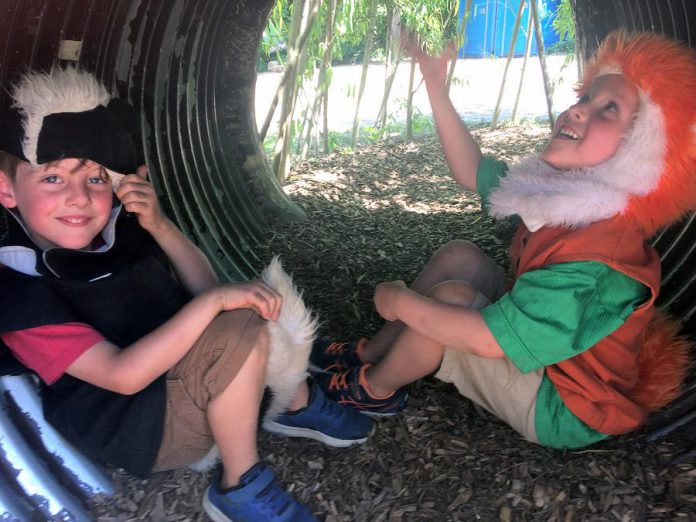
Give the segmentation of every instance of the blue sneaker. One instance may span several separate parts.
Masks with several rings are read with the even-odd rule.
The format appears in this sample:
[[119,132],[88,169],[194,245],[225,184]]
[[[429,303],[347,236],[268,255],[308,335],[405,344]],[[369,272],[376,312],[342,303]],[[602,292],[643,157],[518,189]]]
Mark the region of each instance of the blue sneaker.
[[296,411],[283,413],[274,420],[264,420],[262,426],[264,430],[281,436],[310,438],[331,446],[341,448],[364,443],[373,429],[373,422],[353,409],[341,405],[329,400],[318,386],[313,381],[309,389],[309,397],[307,406]]
[[209,485],[204,494],[202,505],[207,515],[215,522],[319,522],[305,505],[298,502],[278,484],[275,473],[267,464],[261,462],[256,464],[241,477],[239,485],[225,490],[219,489],[219,476]]
[[367,363],[360,366],[355,366],[343,372],[329,373],[318,373],[313,375],[317,385],[321,387],[328,399],[355,409],[361,413],[373,417],[388,417],[397,413],[405,408],[408,396],[405,388],[400,388],[387,397],[383,398],[374,398],[368,391],[368,384],[365,377],[365,372],[371,365]]
[[355,341],[346,342],[342,341],[333,341],[327,338],[319,338],[314,340],[309,358],[309,370],[315,372],[337,372],[344,371],[352,367],[364,364],[359,355],[362,351],[368,339],[362,338]]

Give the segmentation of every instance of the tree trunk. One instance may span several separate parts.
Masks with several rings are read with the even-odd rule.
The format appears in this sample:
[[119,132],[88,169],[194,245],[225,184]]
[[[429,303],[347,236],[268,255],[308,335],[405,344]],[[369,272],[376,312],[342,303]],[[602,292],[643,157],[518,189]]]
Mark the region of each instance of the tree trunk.
[[546,64],[543,40],[543,36],[539,20],[536,0],[532,0],[531,5],[531,12],[535,29],[538,50],[538,54],[541,67],[547,104],[550,127],[553,129],[555,121],[552,105],[552,101],[553,91],[551,85]]
[[304,61],[306,57],[306,44],[299,35],[303,35],[311,30],[320,4],[320,0],[298,0],[294,6],[290,32],[286,73],[291,80],[286,82],[283,92],[281,115],[277,142],[274,150],[273,169],[278,179],[282,184],[285,180],[290,166],[290,144],[292,137],[292,124],[298,89],[297,82],[293,81],[304,65]]
[[[285,70],[270,106],[261,129],[259,132],[259,138],[262,143],[264,140],[271,123],[286,84],[290,76],[291,68],[293,64],[290,63],[290,56],[288,56]],[[302,35],[299,38],[299,49],[305,49],[312,29],[313,21],[307,25],[306,28]]]
[[407,105],[406,132],[407,139],[411,139],[413,136],[413,105],[414,85],[416,62],[416,60],[412,58],[410,62],[410,68],[408,88]]
[[[525,52],[521,70],[519,83],[512,112],[512,120],[514,124],[519,124],[518,110],[524,79],[526,68],[531,50],[531,45],[533,37],[532,33],[533,27],[533,18],[530,11],[528,18],[528,22],[526,30],[526,37]],[[534,0],[530,0],[530,2]]]
[[[463,42],[466,34],[466,27],[468,23],[470,12],[471,12],[472,0],[466,0],[464,15],[460,26],[457,33],[457,42]],[[454,75],[455,68],[458,60],[459,55],[458,48],[456,54],[452,58],[446,79],[446,91],[449,92]]]
[[324,98],[328,98],[328,90],[330,83],[327,79],[327,72],[331,64],[332,54],[332,47],[334,31],[334,19],[337,6],[337,0],[330,0],[326,15],[324,39],[324,49],[317,76],[317,81],[315,91],[315,95],[310,116],[305,131],[305,137],[301,157],[306,158],[310,148],[312,136],[312,131],[316,125],[317,117],[321,108],[329,105],[323,103]]
[[400,45],[400,35],[401,29],[400,18],[397,12],[391,7],[391,24],[389,34],[389,44],[386,50],[387,57],[385,65],[385,86],[382,100],[375,124],[377,128],[385,128],[388,112],[388,101],[401,58]]
[[505,87],[508,70],[513,57],[522,16],[523,10],[525,4],[524,0],[520,2],[511,38],[511,41],[505,66],[502,79],[499,93],[494,112],[491,124],[491,129],[493,130],[497,128],[499,113],[500,115],[500,108]]
[[356,103],[351,139],[351,146],[354,147],[356,143],[359,125],[359,110],[364,89],[368,70],[374,31],[376,23],[377,6],[378,0],[370,0],[370,4],[368,16],[368,25],[365,43],[363,63],[360,83]]

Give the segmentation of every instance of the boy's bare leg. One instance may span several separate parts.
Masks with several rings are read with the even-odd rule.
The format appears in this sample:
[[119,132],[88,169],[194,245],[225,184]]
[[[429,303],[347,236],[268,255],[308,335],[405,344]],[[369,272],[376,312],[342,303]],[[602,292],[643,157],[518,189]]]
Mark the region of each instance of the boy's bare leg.
[[[482,265],[487,256],[471,242],[459,240],[452,240],[436,251],[431,257],[410,288],[419,293],[425,295],[438,284],[445,281],[461,281],[472,284],[481,270]],[[368,341],[362,354],[362,358],[365,362],[374,363],[382,358],[389,347],[393,345],[405,326],[402,322],[398,321],[387,322],[373,338]]]
[[[400,332],[381,360],[367,370],[365,375],[370,391],[375,398],[386,397],[400,388],[433,373],[440,367],[444,353],[445,346],[403,325]],[[439,301],[466,307],[472,304],[477,294],[477,290],[469,284],[458,281],[449,281],[437,285],[427,294],[432,298]]]
[[238,484],[240,477],[258,461],[256,440],[260,405],[264,389],[269,337],[267,329],[263,327],[259,332],[255,345],[241,368],[230,384],[220,395],[210,402],[207,410],[208,418],[215,441],[218,446],[223,467],[220,488],[227,488]]

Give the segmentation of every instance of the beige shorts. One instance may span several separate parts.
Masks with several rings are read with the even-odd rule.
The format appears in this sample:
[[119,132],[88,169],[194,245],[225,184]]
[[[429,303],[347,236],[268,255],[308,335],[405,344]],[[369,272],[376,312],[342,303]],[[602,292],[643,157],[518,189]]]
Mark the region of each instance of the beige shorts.
[[[537,393],[543,377],[543,368],[523,375],[508,358],[493,359],[483,358],[446,348],[441,366],[435,377],[445,382],[454,384],[459,392],[508,424],[526,439],[534,443],[538,443],[535,427],[535,417]],[[492,259],[487,258],[471,284],[478,290],[477,296],[472,304],[472,308],[480,309],[501,297],[506,289],[506,280],[504,272]]]
[[214,443],[206,412],[208,404],[227,388],[243,365],[255,344],[258,335],[265,322],[259,315],[247,308],[219,314],[204,331],[189,351],[167,374],[166,390],[167,394],[164,433],[153,471],[163,471],[182,467],[197,461],[206,455]]

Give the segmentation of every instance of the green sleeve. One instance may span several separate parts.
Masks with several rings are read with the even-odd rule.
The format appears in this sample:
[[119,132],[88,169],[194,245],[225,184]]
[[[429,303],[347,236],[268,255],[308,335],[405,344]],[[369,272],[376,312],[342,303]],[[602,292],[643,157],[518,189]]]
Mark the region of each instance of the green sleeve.
[[504,161],[498,160],[490,156],[482,156],[480,162],[477,172],[476,179],[476,189],[482,200],[484,206],[487,206],[488,197],[490,190],[498,186],[501,178],[506,177],[508,167]]
[[482,310],[484,320],[505,353],[519,369],[524,373],[568,359],[583,352],[621,326],[634,309],[648,298],[648,289],[639,282],[599,262],[585,261],[552,265],[526,273],[518,278],[512,290],[496,302]]

